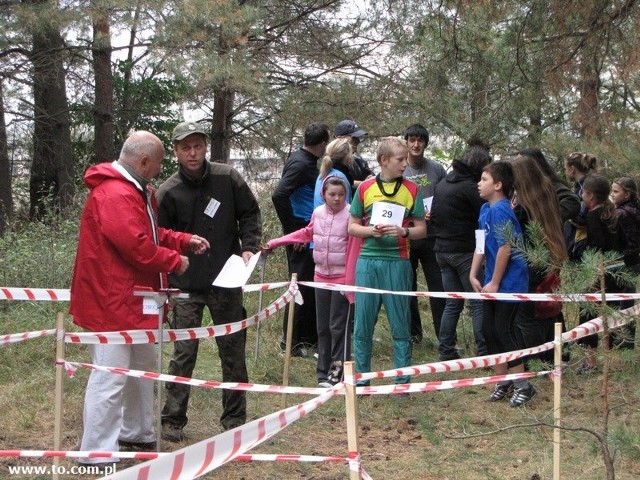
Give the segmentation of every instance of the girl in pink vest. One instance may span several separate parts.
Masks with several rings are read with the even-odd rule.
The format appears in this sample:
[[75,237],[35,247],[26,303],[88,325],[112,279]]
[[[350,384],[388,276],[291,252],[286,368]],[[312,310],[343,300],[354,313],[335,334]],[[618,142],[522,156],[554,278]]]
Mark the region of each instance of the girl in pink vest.
[[[287,235],[269,241],[263,249],[264,253],[281,246],[314,242],[313,255],[315,265],[314,282],[345,284],[348,238],[347,228],[350,216],[349,210],[350,206],[346,201],[348,187],[340,177],[329,175],[322,182],[322,196],[325,203],[314,209],[309,225]],[[349,340],[348,335],[349,302],[342,292],[317,288],[315,291],[318,341],[317,350],[318,357],[316,374],[319,387],[332,387],[342,380],[342,367]]]

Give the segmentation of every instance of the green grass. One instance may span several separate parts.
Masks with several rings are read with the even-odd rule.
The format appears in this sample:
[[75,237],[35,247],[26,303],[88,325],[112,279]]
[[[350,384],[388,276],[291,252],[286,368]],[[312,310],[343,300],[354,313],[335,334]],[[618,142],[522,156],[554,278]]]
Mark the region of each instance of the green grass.
[[[553,430],[538,423],[553,424],[553,386],[547,378],[534,379],[539,393],[529,405],[516,410],[504,402],[489,404],[483,401],[492,389],[488,386],[415,394],[404,400],[378,395],[359,399],[359,442],[363,468],[375,479],[477,479],[552,479]],[[50,449],[53,445],[53,422],[55,341],[53,336],[0,347],[0,408],[3,413],[0,449]],[[615,450],[616,479],[628,480],[640,477],[640,363],[637,350],[614,352],[610,394],[611,413],[609,443]],[[328,455],[348,455],[344,399],[338,396],[256,449],[254,453]],[[38,242],[42,231],[35,228],[36,235],[20,239],[21,255],[39,249],[38,262],[28,264],[34,284],[14,264],[21,256],[2,257],[8,286],[67,287],[73,258],[68,241]],[[349,478],[347,465],[255,462],[232,462],[209,474],[206,478],[237,479],[287,479],[328,480]],[[569,371],[563,378],[562,425],[571,428],[600,429],[600,375],[579,377]],[[282,384],[283,360],[278,347],[282,322],[282,313],[265,321],[261,328],[259,357],[254,359],[256,327],[248,330],[247,357],[250,380],[257,383]],[[605,473],[599,447],[592,436],[582,431],[565,431],[562,435],[562,478],[605,479]],[[54,328],[56,311],[68,309],[66,304],[15,302],[1,302],[0,307],[0,334]],[[189,410],[188,445],[221,433],[219,422],[221,391],[194,387]],[[82,403],[89,372],[80,368],[74,377],[64,379],[63,449],[77,450],[82,430]],[[221,380],[221,373],[215,340],[203,340],[194,377],[201,379]],[[420,299],[426,340],[413,350],[414,365],[437,360],[437,349],[426,300]],[[391,368],[391,338],[384,313],[376,327],[373,365],[374,369]],[[251,421],[281,409],[281,395],[248,393],[248,414]],[[290,385],[315,386],[315,362],[312,358],[292,358]],[[281,281],[287,278],[283,251],[270,255],[264,281]],[[467,356],[473,354],[473,334],[467,313],[458,328],[459,344]],[[7,465],[48,465],[51,460],[0,458],[0,478],[7,478]],[[490,375],[483,370],[415,377],[414,382]],[[90,360],[85,346],[67,345],[66,359],[76,361]],[[249,313],[258,311],[258,292],[245,295],[245,305]],[[282,290],[264,292],[263,307],[282,294]],[[280,234],[274,222],[267,222],[265,240]],[[306,400],[310,396],[288,396],[288,406]],[[51,259],[65,258],[67,263],[59,262],[53,275],[50,271]],[[576,347],[572,348],[572,363],[578,362],[583,353]],[[164,345],[165,371],[173,346]],[[575,307],[567,308],[569,323],[575,325]],[[273,215],[268,204],[262,208],[265,216]],[[0,247],[6,253],[11,247],[4,242]],[[62,227],[58,236],[69,235]],[[165,449],[184,447],[165,444]],[[251,282],[257,283],[259,275],[255,274]],[[71,466],[74,462],[65,460],[61,463]],[[67,317],[67,328],[74,328]]]

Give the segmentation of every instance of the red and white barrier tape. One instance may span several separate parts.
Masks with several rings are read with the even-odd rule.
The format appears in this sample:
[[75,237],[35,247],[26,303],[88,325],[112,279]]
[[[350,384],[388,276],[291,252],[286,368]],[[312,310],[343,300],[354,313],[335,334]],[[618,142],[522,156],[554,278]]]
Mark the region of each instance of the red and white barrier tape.
[[488,355],[479,357],[467,358],[437,362],[390,370],[373,372],[359,373],[355,375],[356,380],[363,380],[389,378],[399,376],[442,373],[490,367],[497,364],[506,363],[527,356],[536,354],[553,348],[553,342],[548,342],[540,346],[498,354]]
[[[491,293],[459,292],[399,291],[394,291],[332,283],[299,281],[298,284],[309,287],[344,292],[355,292],[414,296],[422,298],[434,297],[439,298],[494,300],[542,301],[551,300],[566,302],[566,303],[583,301],[592,302],[600,302],[603,297],[599,294],[553,294],[531,293]],[[606,301],[616,301],[640,299],[640,293],[607,293],[605,296]]]
[[[52,458],[56,457],[67,458],[129,458],[141,460],[150,460],[169,454],[169,452],[130,452],[72,451],[36,450],[0,450],[0,457]],[[330,456],[301,455],[289,454],[244,454],[236,457],[236,461],[288,462],[347,463],[348,458],[344,457]]]
[[357,387],[357,395],[380,395],[428,392],[492,384],[502,381],[509,381],[549,375],[553,371],[541,371],[539,372],[526,372],[522,373],[472,378],[453,380],[425,382],[421,383],[412,383],[389,385]]
[[71,377],[74,374],[77,368],[84,368],[138,378],[143,378],[157,381],[178,383],[198,387],[270,393],[318,395],[326,392],[327,388],[285,386],[260,384],[229,382],[223,382],[207,380],[202,380],[152,372],[148,372],[123,368],[100,366],[82,362],[71,362],[59,359],[56,362],[57,365],[63,365]]
[[246,454],[242,455],[238,455],[235,459],[237,461],[258,461],[281,462],[307,462],[330,463],[346,463],[349,459],[345,457],[327,456],[301,455],[273,454]]
[[[79,367],[108,372],[119,375],[192,385],[196,387],[229,389],[234,390],[259,392],[320,395],[326,393],[326,388],[301,387],[257,384],[208,381],[140,371],[121,368],[105,367],[75,362],[64,362],[58,361],[58,364],[63,363],[68,371]],[[530,372],[519,374],[500,375],[445,381],[440,381],[387,385],[372,387],[357,387],[358,395],[379,394],[390,394],[426,392],[490,384],[505,380],[513,380],[538,376],[549,375],[550,371]],[[344,387],[341,383],[334,388],[336,394],[344,394]]]
[[91,451],[66,451],[44,450],[0,450],[0,457],[26,457],[49,458],[59,457],[66,458],[129,458],[143,460],[148,460],[169,454],[164,452],[113,452]]
[[55,335],[56,333],[56,329],[45,330],[28,332],[5,335],[0,336],[0,345],[4,345],[14,343],[16,343],[27,340],[41,337]]
[[[258,323],[278,313],[287,304],[299,294],[297,284],[290,284],[287,291],[263,310],[245,319],[232,323],[207,327],[184,329],[163,329],[163,342],[171,342],[183,340],[190,340],[228,335],[240,331]],[[74,332],[65,334],[65,342],[70,343],[95,344],[141,344],[157,342],[157,330],[128,330],[130,331],[107,332]]]
[[[598,294],[584,294],[580,293],[560,294],[514,293],[516,294],[498,293],[490,294],[486,293],[464,292],[393,291],[331,283],[299,281],[299,285],[345,292],[362,292],[403,295],[407,296],[464,299],[538,301],[553,300],[562,301],[566,303],[583,301],[598,302],[602,300],[602,296]],[[53,301],[70,301],[70,289],[48,289],[28,288],[0,287],[0,300]],[[275,282],[271,283],[246,285],[242,287],[243,292],[264,291],[288,286],[291,282]],[[619,301],[640,299],[640,292],[638,293],[606,293],[605,301]]]
[[[0,300],[31,301],[41,301],[68,302],[70,299],[70,289],[64,289],[25,288],[9,287],[0,287]],[[287,287],[290,282],[281,282],[261,284],[246,285],[241,289],[246,292],[264,291],[279,288]]]
[[0,287],[0,300],[15,300],[38,301],[69,301],[70,297],[70,291],[67,289],[51,289],[29,288]]
[[[386,378],[398,376],[441,373],[489,367],[497,364],[504,363],[527,356],[535,355],[554,348],[554,342],[550,341],[538,346],[499,354],[438,362],[384,371],[360,373],[355,375],[356,380],[364,380]],[[603,317],[598,317],[576,327],[569,331],[562,334],[562,343],[568,343],[589,335],[601,332],[603,328]],[[609,328],[614,329],[635,320],[640,313],[640,305],[635,305],[625,310],[612,312],[608,319]]]
[[141,480],[170,478],[175,480],[196,478],[209,472],[232,460],[259,445],[325,403],[336,394],[338,388],[325,389],[323,394],[305,402],[268,415],[262,418],[166,455],[142,464],[131,467],[104,478],[119,480]]

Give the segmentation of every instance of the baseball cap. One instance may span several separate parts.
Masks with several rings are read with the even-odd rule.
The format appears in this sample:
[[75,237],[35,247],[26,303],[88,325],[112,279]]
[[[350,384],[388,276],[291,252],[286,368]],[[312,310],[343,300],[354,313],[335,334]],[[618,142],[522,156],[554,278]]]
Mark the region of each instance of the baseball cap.
[[172,135],[172,141],[179,141],[185,138],[190,135],[195,134],[201,134],[208,138],[208,134],[202,124],[195,122],[182,122],[177,125],[174,129]]
[[335,137],[341,136],[350,135],[348,136],[359,138],[367,135],[367,132],[361,129],[354,121],[350,120],[343,120],[336,125],[335,130]]

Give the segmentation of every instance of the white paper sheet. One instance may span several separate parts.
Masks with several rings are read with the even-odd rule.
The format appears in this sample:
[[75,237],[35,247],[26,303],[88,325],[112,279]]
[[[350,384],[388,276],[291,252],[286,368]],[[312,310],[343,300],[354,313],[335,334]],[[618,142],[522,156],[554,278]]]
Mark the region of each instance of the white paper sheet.
[[227,261],[219,274],[213,282],[213,286],[216,286],[226,288],[236,288],[244,286],[250,277],[261,255],[261,252],[258,253],[252,256],[247,265],[245,265],[244,260],[239,255],[232,255]]
[[431,196],[423,199],[423,205],[426,212],[429,212],[431,209],[432,204],[433,200],[433,196]]

